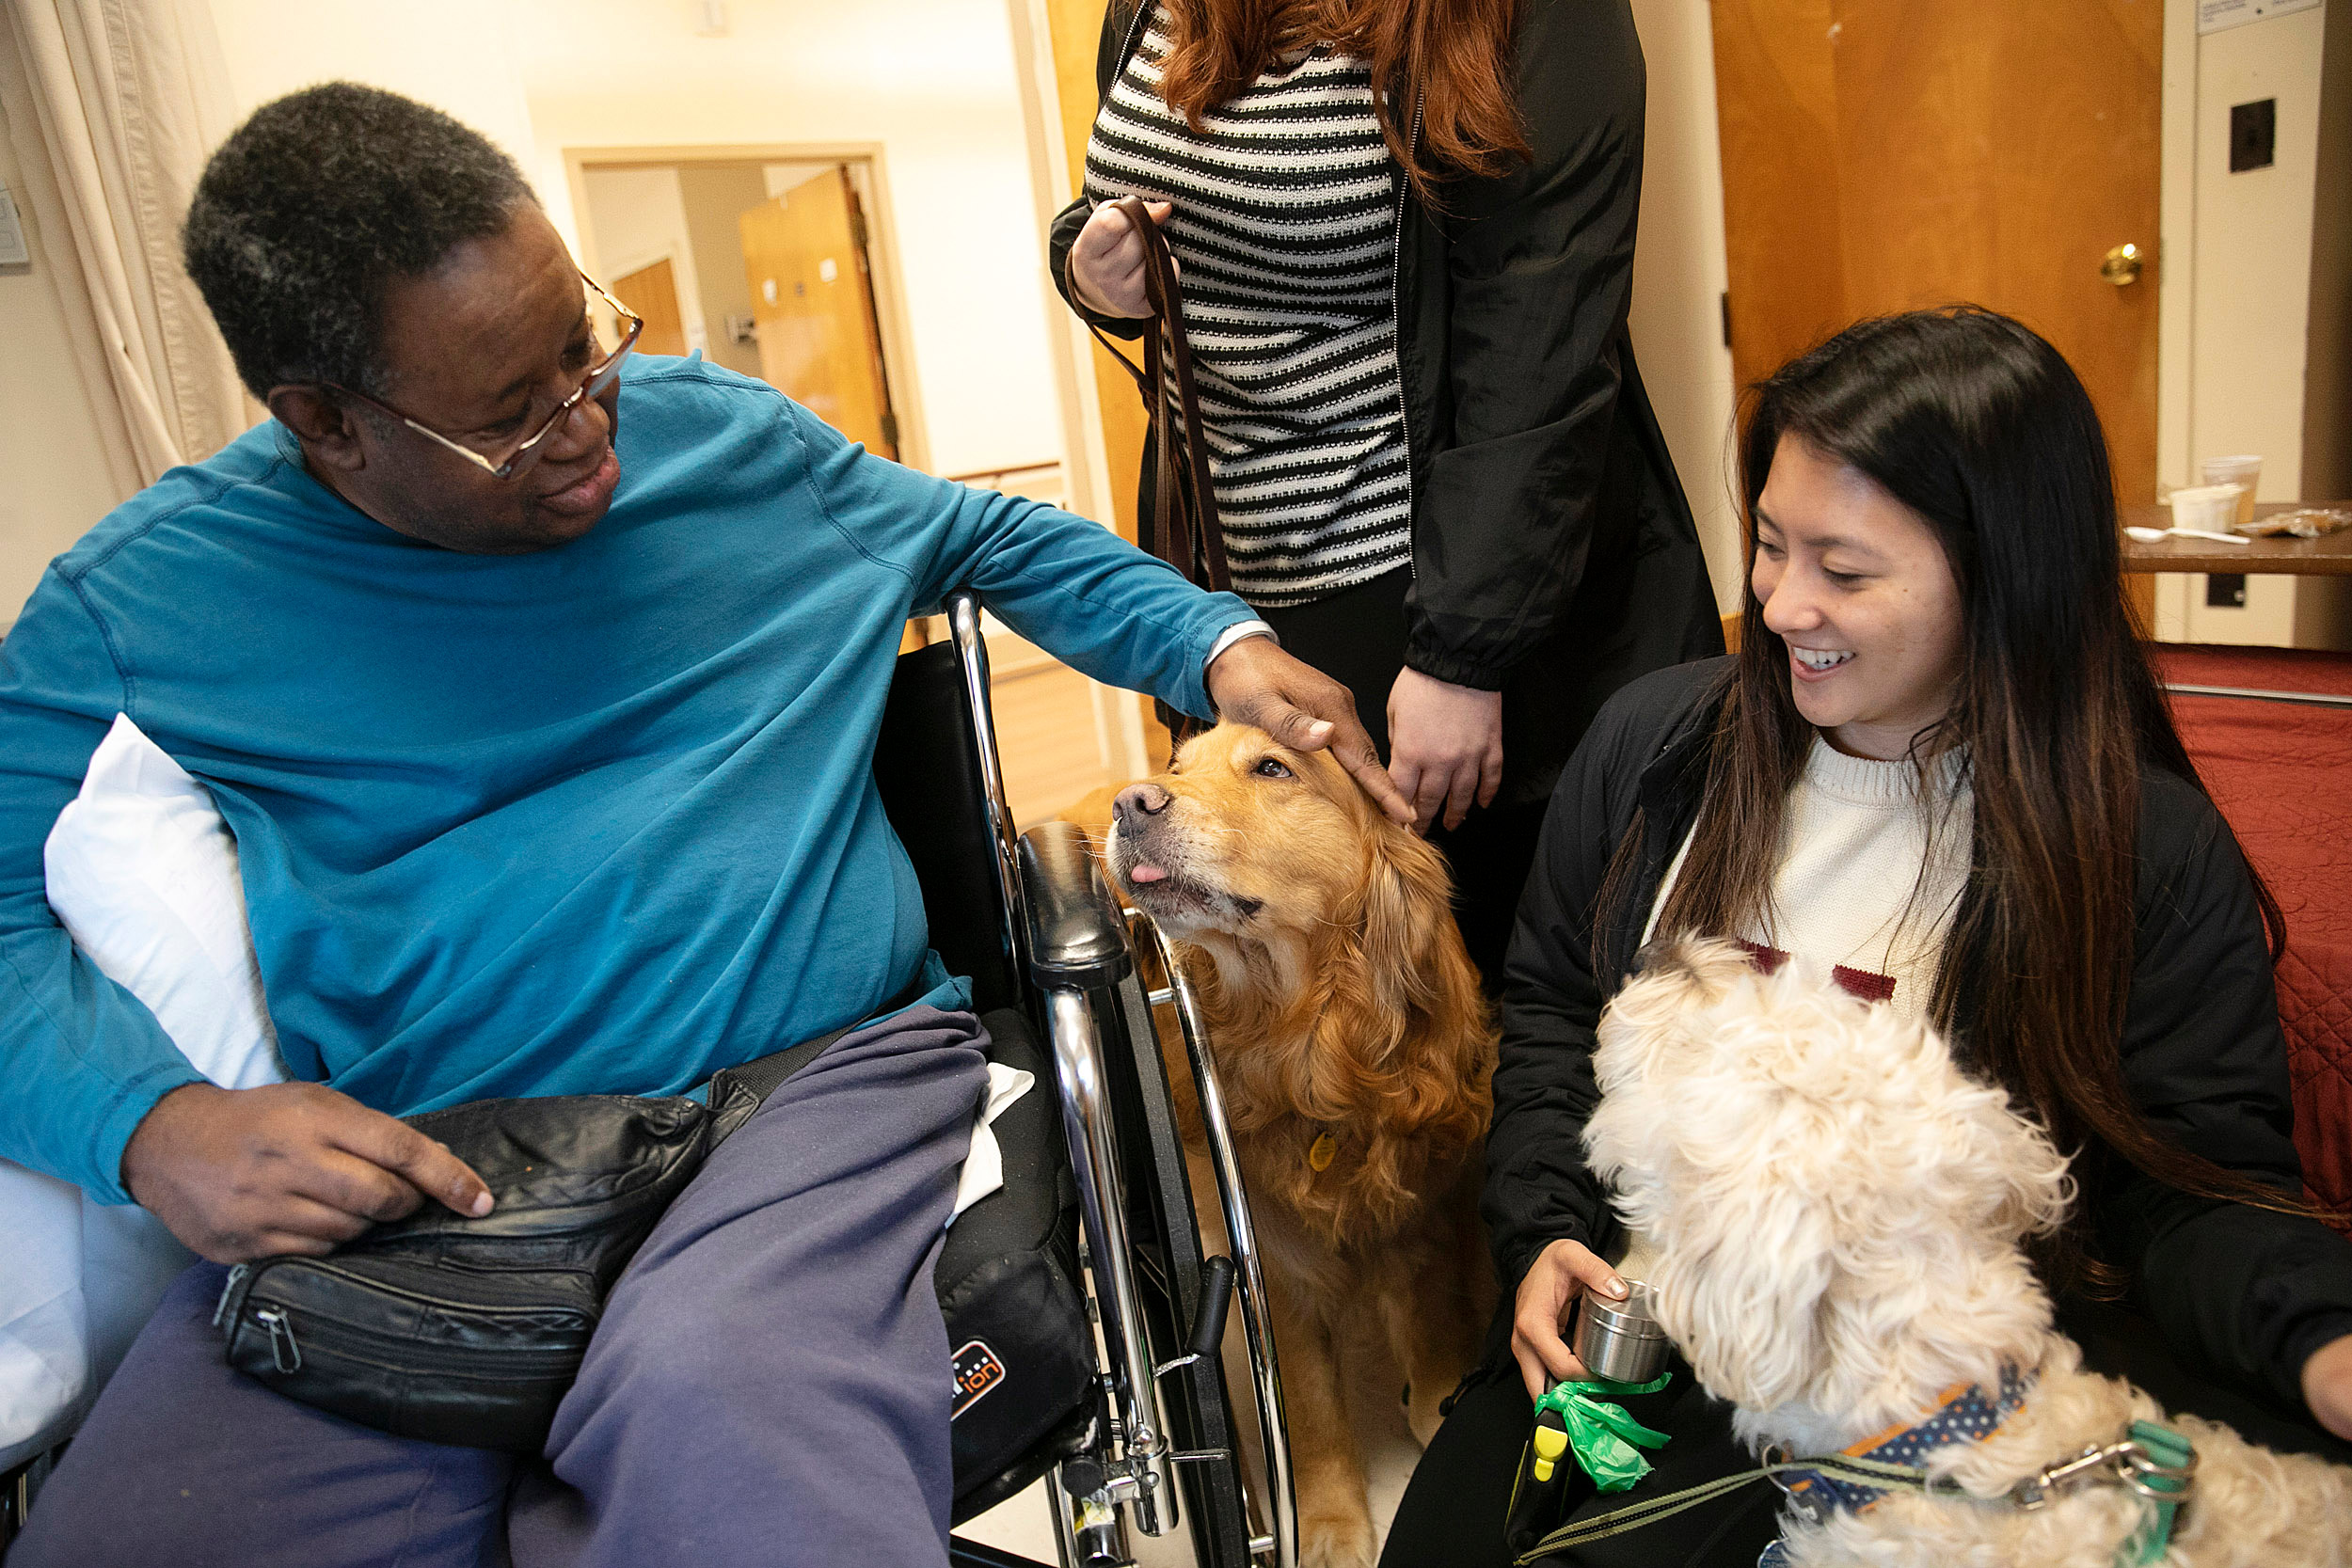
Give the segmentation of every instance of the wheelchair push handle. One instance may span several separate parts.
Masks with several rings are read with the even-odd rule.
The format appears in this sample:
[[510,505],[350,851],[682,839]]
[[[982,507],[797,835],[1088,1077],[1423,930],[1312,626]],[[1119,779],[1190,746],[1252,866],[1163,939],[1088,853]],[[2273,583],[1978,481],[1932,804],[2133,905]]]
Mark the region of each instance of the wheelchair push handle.
[[1200,1307],[1184,1354],[1152,1369],[1155,1379],[1202,1361],[1213,1361],[1217,1357],[1236,1276],[1236,1267],[1231,1258],[1220,1256],[1204,1259],[1201,1267]]
[[1204,1359],[1215,1358],[1220,1347],[1236,1273],[1234,1262],[1226,1256],[1207,1258],[1202,1266],[1200,1303],[1187,1348],[1192,1355]]

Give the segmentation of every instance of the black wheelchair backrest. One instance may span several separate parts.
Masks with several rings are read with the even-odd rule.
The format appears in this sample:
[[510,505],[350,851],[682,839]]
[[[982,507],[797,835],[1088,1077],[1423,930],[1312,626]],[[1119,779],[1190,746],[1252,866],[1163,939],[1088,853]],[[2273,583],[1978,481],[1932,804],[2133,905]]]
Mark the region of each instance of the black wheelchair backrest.
[[977,1011],[1019,1006],[1021,993],[1007,940],[1006,912],[995,868],[996,852],[971,712],[952,642],[943,641],[899,656],[875,752],[874,775],[889,819],[912,860],[925,898],[931,944],[950,972],[970,977]]

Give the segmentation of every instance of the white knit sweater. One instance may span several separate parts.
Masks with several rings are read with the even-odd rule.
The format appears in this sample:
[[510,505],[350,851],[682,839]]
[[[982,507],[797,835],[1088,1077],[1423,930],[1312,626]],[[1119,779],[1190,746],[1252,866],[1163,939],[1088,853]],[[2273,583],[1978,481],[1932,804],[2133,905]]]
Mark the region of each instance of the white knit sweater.
[[[1926,1014],[1935,983],[1944,941],[1966,882],[1973,825],[1973,800],[1961,753],[1948,752],[1929,765],[1929,800],[1922,802],[1913,764],[1850,757],[1818,738],[1788,800],[1770,908],[1760,927],[1737,933],[1740,939],[1781,955],[1797,955],[1834,972],[1849,990],[1915,1017]],[[1661,885],[1644,935],[1646,942],[1680,873],[1692,841],[1687,834]]]

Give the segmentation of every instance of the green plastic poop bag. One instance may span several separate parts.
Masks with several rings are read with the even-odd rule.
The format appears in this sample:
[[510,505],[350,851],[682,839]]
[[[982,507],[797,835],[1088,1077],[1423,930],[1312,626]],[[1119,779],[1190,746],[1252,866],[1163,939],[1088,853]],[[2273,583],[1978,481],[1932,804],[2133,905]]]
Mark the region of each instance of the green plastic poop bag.
[[1630,1488],[1653,1468],[1639,1449],[1661,1448],[1671,1438],[1644,1425],[1619,1405],[1606,1402],[1657,1391],[1668,1386],[1672,1372],[1637,1386],[1602,1379],[1563,1381],[1536,1401],[1534,1480],[1548,1482],[1561,1452],[1570,1450],[1600,1492],[1621,1492]]

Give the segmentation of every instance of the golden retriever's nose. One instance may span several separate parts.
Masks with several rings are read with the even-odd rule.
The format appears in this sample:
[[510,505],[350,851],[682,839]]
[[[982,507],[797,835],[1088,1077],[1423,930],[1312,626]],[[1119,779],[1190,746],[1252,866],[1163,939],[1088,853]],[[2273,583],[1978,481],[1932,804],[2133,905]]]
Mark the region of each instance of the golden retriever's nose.
[[1120,825],[1130,825],[1139,816],[1154,816],[1165,811],[1171,801],[1171,797],[1156,784],[1146,782],[1133,784],[1119,792],[1113,802],[1113,815]]

